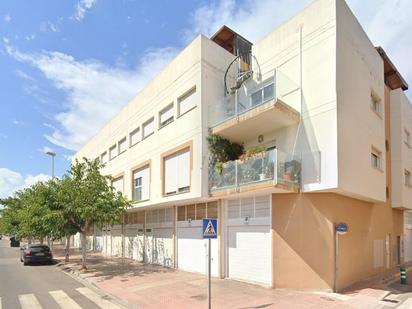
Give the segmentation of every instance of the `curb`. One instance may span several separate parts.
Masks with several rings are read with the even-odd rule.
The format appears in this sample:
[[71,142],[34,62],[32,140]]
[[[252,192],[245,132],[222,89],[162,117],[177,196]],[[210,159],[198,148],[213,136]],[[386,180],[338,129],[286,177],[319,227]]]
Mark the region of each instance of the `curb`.
[[92,282],[90,282],[86,279],[81,277],[81,276],[78,271],[73,270],[71,267],[66,267],[70,270],[66,270],[62,268],[65,267],[65,263],[60,262],[55,266],[58,268],[65,274],[75,280],[87,287],[91,289],[102,297],[102,298],[114,303],[116,305],[124,309],[136,309],[139,307],[133,306],[123,300],[112,294],[105,291]]

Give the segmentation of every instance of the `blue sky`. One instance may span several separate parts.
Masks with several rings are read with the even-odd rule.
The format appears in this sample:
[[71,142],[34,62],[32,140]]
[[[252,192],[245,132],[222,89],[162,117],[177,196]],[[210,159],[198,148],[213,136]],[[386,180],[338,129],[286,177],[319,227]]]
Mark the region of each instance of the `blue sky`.
[[[92,136],[196,35],[201,32],[209,37],[223,24],[227,24],[252,41],[256,41],[305,6],[311,0],[213,0],[148,1],[138,0],[88,0],[56,1],[52,0],[26,1],[1,0],[0,5],[0,92],[1,111],[0,132],[0,198],[8,195],[17,189],[47,178],[51,171],[51,161],[43,152],[50,150],[56,151],[56,175],[61,176],[69,166],[71,155]],[[347,0],[349,4],[375,45],[382,45],[408,82],[412,85],[412,63],[408,58],[412,53],[412,22],[408,15],[412,10],[412,0]]]

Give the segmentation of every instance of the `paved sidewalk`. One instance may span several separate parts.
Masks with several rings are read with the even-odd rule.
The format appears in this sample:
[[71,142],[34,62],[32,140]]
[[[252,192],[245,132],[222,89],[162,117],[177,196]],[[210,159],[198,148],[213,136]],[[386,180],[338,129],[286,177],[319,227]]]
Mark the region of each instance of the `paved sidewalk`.
[[[151,265],[147,265],[126,259],[116,258],[105,258],[101,255],[96,253],[88,253],[88,270],[83,273],[79,273],[80,263],[80,250],[71,250],[70,263],[60,263],[59,267],[64,271],[95,286],[111,296],[128,304],[130,308],[207,308],[207,276]],[[385,283],[388,278],[393,278],[394,271],[381,278],[372,278],[352,287],[343,294],[275,289],[271,289],[251,284],[226,279],[222,280],[212,279],[212,308],[289,308],[379,308],[380,300],[389,293]],[[54,253],[57,260],[64,261],[63,250],[55,245]]]

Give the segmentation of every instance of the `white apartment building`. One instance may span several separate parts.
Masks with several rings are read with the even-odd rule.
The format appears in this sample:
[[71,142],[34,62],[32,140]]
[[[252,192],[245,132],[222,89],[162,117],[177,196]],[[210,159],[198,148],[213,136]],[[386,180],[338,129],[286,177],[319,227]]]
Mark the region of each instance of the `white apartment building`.
[[[380,272],[412,258],[412,218],[406,210],[412,209],[412,163],[410,134],[412,130],[412,108],[403,91],[409,87],[382,48],[375,48],[346,4],[344,0],[317,0],[259,41],[252,43],[224,25],[211,39],[200,34],[118,114],[76,154],[75,158],[99,158],[105,165],[101,173],[113,176],[113,186],[134,202],[133,208],[129,209],[123,224],[94,232],[94,247],[108,255],[119,256],[193,272],[207,273],[206,241],[201,238],[201,218],[218,218],[218,239],[212,241],[212,276],[242,280],[273,287],[331,289],[344,287],[367,276]],[[243,145],[245,150],[260,149],[257,153],[216,166],[210,155],[207,138],[211,133]],[[335,266],[334,225],[344,221],[349,227],[348,233],[339,237],[339,264]],[[339,266],[339,278],[334,270]]]

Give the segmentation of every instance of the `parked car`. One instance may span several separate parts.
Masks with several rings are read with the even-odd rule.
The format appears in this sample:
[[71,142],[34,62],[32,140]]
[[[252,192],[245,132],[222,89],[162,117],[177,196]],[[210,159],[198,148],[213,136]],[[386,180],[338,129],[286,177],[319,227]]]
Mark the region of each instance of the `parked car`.
[[10,237],[10,246],[13,247],[18,247],[20,246],[20,242],[15,236],[11,236],[13,237]]
[[53,258],[52,253],[50,250],[49,246],[45,245],[37,244],[27,244],[29,245],[25,245],[20,248],[20,261],[25,265],[37,263],[47,263],[52,264],[53,262]]

